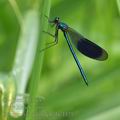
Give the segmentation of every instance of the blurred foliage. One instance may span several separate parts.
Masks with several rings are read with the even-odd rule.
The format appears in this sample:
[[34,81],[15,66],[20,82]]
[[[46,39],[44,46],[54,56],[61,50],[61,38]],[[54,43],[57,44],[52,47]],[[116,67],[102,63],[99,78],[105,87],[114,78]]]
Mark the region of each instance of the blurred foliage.
[[[39,89],[37,92],[38,96],[44,97],[44,99],[41,103],[37,103],[39,107],[42,103],[42,110],[38,111],[38,114],[40,114],[40,118],[44,120],[93,120],[120,120],[120,86],[119,88],[120,82],[120,54],[119,56],[120,50],[120,23],[119,2],[112,0],[75,0],[77,1],[69,0],[52,0],[50,16],[50,19],[54,19],[55,16],[59,16],[61,20],[94,42],[106,49],[109,55],[108,61],[101,62],[90,59],[86,57],[81,54],[75,49],[77,55],[86,73],[90,86],[86,87],[78,70],[77,67],[64,38],[62,32],[59,32],[59,44],[45,51],[45,55],[44,60],[42,71],[42,75],[39,81]],[[0,68],[1,72],[9,72],[12,68],[16,51],[20,29],[18,21],[14,12],[7,0],[1,0],[0,3]],[[33,0],[17,0],[19,6],[22,13],[24,13],[32,4]],[[48,31],[54,33],[54,28],[49,27]],[[47,42],[53,41],[53,38],[49,36],[49,41],[47,38],[46,41]],[[37,105],[36,108],[37,111]]]

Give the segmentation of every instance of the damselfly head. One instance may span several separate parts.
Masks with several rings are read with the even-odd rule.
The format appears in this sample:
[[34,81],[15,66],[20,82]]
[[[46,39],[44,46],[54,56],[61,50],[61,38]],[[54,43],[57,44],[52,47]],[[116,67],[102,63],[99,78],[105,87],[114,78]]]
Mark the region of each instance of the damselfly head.
[[59,23],[60,19],[59,17],[55,17],[54,22],[55,24]]

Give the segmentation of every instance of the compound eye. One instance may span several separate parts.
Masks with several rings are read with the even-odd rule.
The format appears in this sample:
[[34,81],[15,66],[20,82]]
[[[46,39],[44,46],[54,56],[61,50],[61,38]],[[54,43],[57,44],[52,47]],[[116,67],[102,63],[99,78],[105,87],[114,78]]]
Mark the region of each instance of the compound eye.
[[58,23],[59,21],[59,17],[55,17],[54,22],[54,23]]

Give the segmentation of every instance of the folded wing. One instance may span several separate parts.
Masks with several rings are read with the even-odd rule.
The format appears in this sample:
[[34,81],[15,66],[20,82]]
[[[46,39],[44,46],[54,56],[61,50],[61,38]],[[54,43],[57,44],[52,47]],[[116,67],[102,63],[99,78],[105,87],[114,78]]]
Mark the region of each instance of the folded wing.
[[72,42],[80,52],[86,56],[91,58],[94,59],[102,61],[107,59],[108,57],[108,55],[106,51],[102,48],[96,44],[85,38],[76,31],[74,29],[70,28],[68,28],[68,32],[67,30],[69,37],[70,37]]

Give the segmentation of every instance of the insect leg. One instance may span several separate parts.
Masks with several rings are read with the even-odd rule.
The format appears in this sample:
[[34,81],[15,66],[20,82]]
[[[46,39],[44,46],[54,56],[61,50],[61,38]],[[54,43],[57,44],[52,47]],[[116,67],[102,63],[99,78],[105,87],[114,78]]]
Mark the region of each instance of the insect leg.
[[58,41],[58,31],[57,27],[55,33],[54,37],[55,39],[53,43],[46,47],[40,50],[41,53],[43,51],[54,46],[57,45]]

